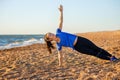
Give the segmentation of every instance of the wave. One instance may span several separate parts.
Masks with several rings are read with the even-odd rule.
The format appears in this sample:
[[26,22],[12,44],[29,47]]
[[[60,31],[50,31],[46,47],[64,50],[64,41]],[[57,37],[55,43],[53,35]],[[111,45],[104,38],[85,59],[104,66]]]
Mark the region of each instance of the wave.
[[12,48],[19,47],[26,46],[38,43],[42,43],[40,44],[45,43],[43,38],[38,39],[40,40],[32,38],[31,39],[21,42],[16,42],[10,43],[6,45],[2,46],[0,46],[0,50],[11,49]]

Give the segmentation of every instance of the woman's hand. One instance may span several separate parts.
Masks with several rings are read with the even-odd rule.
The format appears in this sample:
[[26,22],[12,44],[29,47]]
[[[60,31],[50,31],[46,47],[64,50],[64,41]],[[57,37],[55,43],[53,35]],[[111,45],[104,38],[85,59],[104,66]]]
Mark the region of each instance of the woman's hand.
[[61,13],[63,10],[63,6],[61,4],[59,8],[58,8]]

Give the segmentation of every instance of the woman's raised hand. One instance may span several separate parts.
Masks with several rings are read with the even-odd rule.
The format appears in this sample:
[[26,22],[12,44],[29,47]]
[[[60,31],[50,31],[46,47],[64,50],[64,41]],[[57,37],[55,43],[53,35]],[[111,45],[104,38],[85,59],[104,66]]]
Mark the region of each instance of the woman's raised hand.
[[61,4],[59,8],[58,7],[59,11],[63,12],[61,11],[63,11],[63,6]]

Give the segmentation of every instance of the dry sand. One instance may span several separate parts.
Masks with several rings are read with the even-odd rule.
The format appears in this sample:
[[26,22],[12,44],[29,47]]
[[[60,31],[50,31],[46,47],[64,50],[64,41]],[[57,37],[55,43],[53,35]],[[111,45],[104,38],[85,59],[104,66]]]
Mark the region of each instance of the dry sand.
[[[46,48],[46,45],[42,44],[34,44],[34,45],[23,47],[15,48],[7,50],[0,51],[0,80],[120,80],[120,62],[116,63],[112,63],[107,61],[96,58],[92,56],[82,54],[72,50],[68,48],[63,48],[64,60],[63,67],[58,67],[58,64],[57,51],[55,50],[54,49],[52,54],[49,54]],[[77,35],[83,36],[91,40],[98,46],[103,48],[112,54],[120,58],[120,31],[111,31],[107,32],[99,32],[87,33],[79,34]]]

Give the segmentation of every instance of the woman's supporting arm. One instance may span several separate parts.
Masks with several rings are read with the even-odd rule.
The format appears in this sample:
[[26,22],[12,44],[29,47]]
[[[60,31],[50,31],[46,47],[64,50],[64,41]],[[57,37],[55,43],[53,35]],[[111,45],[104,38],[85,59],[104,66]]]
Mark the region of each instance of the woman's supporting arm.
[[62,30],[63,22],[63,6],[61,4],[59,9],[60,13],[60,20],[59,25],[59,29]]
[[61,51],[58,51],[58,54],[59,66],[62,66],[63,60],[63,55]]

